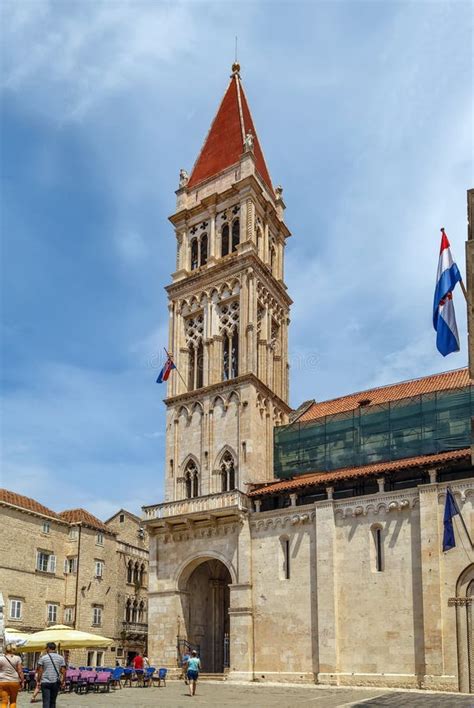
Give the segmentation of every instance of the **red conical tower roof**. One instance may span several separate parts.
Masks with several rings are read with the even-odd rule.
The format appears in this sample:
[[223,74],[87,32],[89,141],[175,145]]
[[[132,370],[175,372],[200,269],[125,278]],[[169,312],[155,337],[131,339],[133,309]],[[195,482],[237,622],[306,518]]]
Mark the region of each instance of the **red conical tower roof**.
[[256,169],[269,189],[273,194],[273,187],[252,119],[250,111],[240,78],[238,65],[234,63],[232,76],[229,84],[200,153],[193,168],[187,187],[192,188],[203,181],[215,176],[229,167],[239,162],[244,150],[244,142],[246,134],[250,132],[253,134]]

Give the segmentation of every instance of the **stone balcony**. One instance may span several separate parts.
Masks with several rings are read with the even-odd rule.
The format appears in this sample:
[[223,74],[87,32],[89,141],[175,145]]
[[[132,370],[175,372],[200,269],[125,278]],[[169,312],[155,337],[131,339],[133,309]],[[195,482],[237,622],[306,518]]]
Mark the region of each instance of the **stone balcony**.
[[122,626],[122,631],[123,635],[130,636],[142,636],[148,634],[148,624],[146,623],[139,622],[123,621]]
[[245,494],[238,490],[231,491],[208,495],[143,507],[144,520],[148,526],[169,527],[185,522],[184,516],[191,521],[200,521],[235,518],[252,510],[252,502]]

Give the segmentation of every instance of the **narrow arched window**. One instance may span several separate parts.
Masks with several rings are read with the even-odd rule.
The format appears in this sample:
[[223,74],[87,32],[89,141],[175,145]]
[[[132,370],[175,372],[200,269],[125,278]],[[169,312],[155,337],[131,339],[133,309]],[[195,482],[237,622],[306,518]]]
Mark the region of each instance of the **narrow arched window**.
[[133,581],[135,584],[139,584],[139,565],[137,561],[134,566]]
[[126,603],[125,610],[125,620],[126,622],[130,622],[131,620],[131,602],[130,598],[128,598]]
[[193,238],[191,242],[191,270],[198,268],[199,248],[198,240],[197,238]]
[[225,223],[222,228],[221,235],[221,256],[223,257],[229,254],[229,225]]
[[144,601],[141,601],[139,605],[138,612],[138,621],[139,623],[143,623],[144,621]]
[[135,623],[137,622],[138,608],[138,602],[136,599],[133,603],[132,612],[132,622]]
[[192,481],[190,476],[188,476],[184,478],[186,479],[185,480],[186,498],[191,498],[192,496]]
[[221,462],[220,468],[222,480],[222,490],[223,492],[232,490],[236,488],[236,474],[234,461],[233,457],[229,451],[226,451],[223,456]]
[[239,337],[237,327],[232,334],[231,345],[230,371],[230,378],[238,377],[238,366],[239,350],[238,346],[239,342]]
[[132,583],[133,581],[133,564],[131,560],[128,562],[127,571],[127,581],[128,583]]
[[290,542],[288,538],[283,540],[284,565],[284,571],[285,579],[290,579]]
[[191,459],[186,466],[184,475],[185,489],[186,498],[190,498],[199,496],[199,478],[198,469],[195,462]]
[[232,225],[232,252],[236,251],[240,241],[240,221],[239,219],[235,219]]
[[201,236],[200,249],[200,266],[204,266],[207,262],[208,256],[208,238],[207,233],[205,233]]
[[229,372],[230,350],[230,344],[228,336],[226,332],[224,335],[223,348],[223,374],[222,376],[223,380],[228,380],[229,376]]
[[384,558],[383,537],[383,533],[381,525],[374,525],[371,529],[373,549],[372,552],[372,565],[373,571],[378,572],[382,572],[384,569]]
[[202,340],[200,341],[195,355],[196,357],[196,388],[201,388],[203,385],[203,370],[204,372],[203,361],[204,357]]
[[195,370],[196,356],[196,352],[193,346],[191,345],[189,353],[189,358],[188,381],[188,390],[190,391],[194,390],[195,386]]
[[270,269],[273,275],[275,275],[276,259],[276,251],[274,246],[272,244],[270,251]]

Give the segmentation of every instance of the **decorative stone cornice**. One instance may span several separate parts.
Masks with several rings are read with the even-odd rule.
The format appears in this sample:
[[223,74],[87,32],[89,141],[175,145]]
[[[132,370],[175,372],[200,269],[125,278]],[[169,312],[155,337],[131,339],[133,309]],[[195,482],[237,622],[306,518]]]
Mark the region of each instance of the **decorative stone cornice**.
[[289,296],[284,285],[273,278],[268,268],[253,251],[249,251],[244,254],[230,254],[218,260],[216,264],[209,268],[203,267],[196,274],[193,270],[186,278],[165,287],[170,298],[174,299],[194,295],[199,288],[203,290],[214,287],[222,280],[241,275],[244,270],[251,267],[259,278],[264,282],[265,286],[271,293],[275,299],[280,300],[288,307],[292,304],[292,300]]
[[448,606],[465,607],[473,604],[473,596],[468,596],[470,597],[453,597],[448,599]]
[[418,489],[413,490],[405,490],[402,492],[389,492],[368,496],[364,498],[353,497],[347,500],[334,502],[334,512],[336,517],[343,518],[362,516],[366,516],[370,514],[390,513],[402,511],[415,508],[419,504],[418,493]]
[[284,412],[289,414],[292,410],[289,405],[280,398],[259,379],[252,373],[247,373],[227,381],[223,381],[198,389],[167,398],[164,402],[169,407],[178,403],[183,404],[191,403],[208,398],[210,394],[214,394],[225,393],[237,389],[241,386],[249,383],[255,386],[260,393],[266,398],[272,401],[275,406],[279,408]]
[[286,528],[286,526],[292,526],[308,524],[315,519],[316,511],[303,511],[296,513],[289,513],[287,509],[285,515],[269,516],[250,522],[250,527],[258,531],[274,528]]
[[241,524],[235,523],[221,524],[215,523],[204,527],[187,525],[182,529],[171,532],[167,529],[161,539],[163,544],[175,543],[185,541],[229,536],[238,532]]

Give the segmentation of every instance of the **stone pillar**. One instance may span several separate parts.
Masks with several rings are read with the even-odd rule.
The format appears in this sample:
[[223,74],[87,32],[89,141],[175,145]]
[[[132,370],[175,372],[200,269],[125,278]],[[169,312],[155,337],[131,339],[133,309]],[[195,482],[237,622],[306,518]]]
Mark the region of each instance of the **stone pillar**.
[[254,645],[252,583],[251,572],[251,536],[249,519],[245,518],[240,523],[237,554],[238,562],[238,582],[230,585],[230,606],[229,610],[230,620],[230,665],[229,680],[253,680],[254,660]]
[[216,239],[216,211],[215,207],[210,209],[210,229],[209,250],[209,254],[208,263],[213,264],[216,260],[216,252],[217,248]]
[[264,228],[264,232],[263,253],[263,257],[264,263],[268,265],[269,263],[269,250],[270,246],[269,241],[269,232],[268,221],[269,220],[265,219]]
[[255,282],[253,272],[249,270],[247,276],[248,307],[247,334],[247,370],[258,375],[256,367],[257,328],[257,301],[254,284]]
[[319,639],[319,666],[314,667],[318,674],[319,682],[335,685],[337,684],[338,663],[338,617],[337,596],[338,592],[337,581],[336,550],[336,529],[332,496],[333,488],[329,487],[327,489],[329,500],[315,503],[316,545],[316,581],[317,603],[317,635]]
[[385,490],[385,478],[383,477],[379,477],[381,478],[377,478],[378,487],[379,489],[379,493],[383,493]]
[[442,620],[441,589],[442,581],[440,565],[440,558],[442,553],[440,527],[438,520],[438,484],[429,484],[419,486],[420,519],[421,565],[422,595],[425,668],[425,674],[422,687],[427,688],[440,688],[439,678],[443,675],[443,643]]

